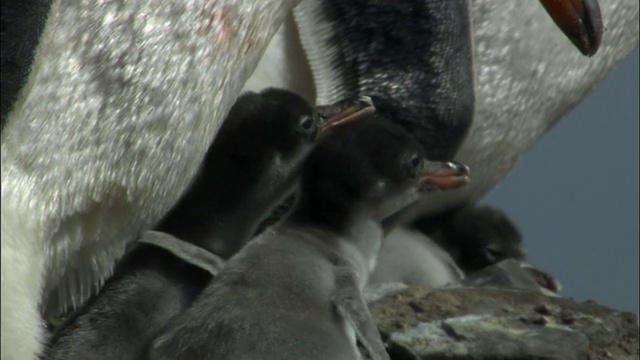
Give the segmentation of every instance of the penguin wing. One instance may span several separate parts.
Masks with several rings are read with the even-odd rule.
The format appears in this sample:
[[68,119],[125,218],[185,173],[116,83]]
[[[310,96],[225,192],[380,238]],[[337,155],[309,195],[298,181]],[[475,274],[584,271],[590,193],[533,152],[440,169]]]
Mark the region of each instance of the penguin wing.
[[217,275],[223,267],[225,263],[223,259],[212,253],[204,249],[197,246],[181,240],[169,234],[157,231],[146,231],[138,241],[144,243],[159,247],[167,251],[188,263],[208,272],[213,276]]
[[390,359],[385,349],[376,326],[374,323],[359,286],[359,278],[354,269],[350,266],[336,266],[335,271],[336,287],[331,299],[338,312],[354,330],[357,338],[363,345],[372,359]]
[[99,293],[93,296],[77,311],[56,328],[47,351],[47,359],[53,360],[94,358],[99,353],[100,358],[118,360],[140,358],[157,333],[168,324],[170,320],[188,308],[217,272],[220,259],[207,257],[202,249],[190,249],[193,245],[185,243],[169,235],[153,231],[149,231],[133,246],[118,263],[113,276],[108,279]]

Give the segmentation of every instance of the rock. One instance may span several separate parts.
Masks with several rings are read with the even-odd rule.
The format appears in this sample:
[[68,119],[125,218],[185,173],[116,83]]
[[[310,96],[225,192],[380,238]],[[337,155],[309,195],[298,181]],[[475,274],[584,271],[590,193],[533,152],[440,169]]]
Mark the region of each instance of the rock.
[[561,287],[558,281],[551,276],[527,263],[513,259],[507,259],[481,270],[462,280],[462,285],[471,286],[490,286],[514,288],[541,292],[550,295],[555,295],[560,291]]
[[544,295],[538,291],[502,288],[480,287],[462,287],[431,290],[410,287],[402,290],[391,292],[386,296],[370,304],[370,309],[385,342],[392,359],[560,359],[638,359],[638,318],[636,314],[612,310],[590,301],[580,303],[569,299]]
[[393,283],[382,283],[371,286],[367,286],[364,290],[364,297],[365,301],[369,304],[374,302],[405,289],[410,287],[402,283],[397,282]]

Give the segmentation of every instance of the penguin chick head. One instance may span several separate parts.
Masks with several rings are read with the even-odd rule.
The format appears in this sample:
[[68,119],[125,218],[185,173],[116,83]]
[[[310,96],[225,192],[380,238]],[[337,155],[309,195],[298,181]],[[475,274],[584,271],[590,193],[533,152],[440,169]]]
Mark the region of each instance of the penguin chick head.
[[463,271],[468,274],[509,258],[523,260],[525,256],[522,246],[521,234],[513,223],[503,211],[489,206],[470,206],[457,211],[443,229],[445,241],[455,242],[457,257],[456,261]]
[[212,187],[228,189],[227,194],[236,194],[231,189],[235,187],[247,194],[251,194],[251,184],[255,183],[256,191],[263,193],[281,193],[279,186],[284,183],[287,188],[292,187],[297,173],[296,168],[304,160],[320,137],[345,124],[357,120],[362,113],[371,113],[375,110],[367,97],[341,101],[335,104],[313,108],[308,101],[295,93],[283,89],[269,88],[259,93],[250,92],[242,95],[235,103],[220,130],[208,154],[202,172],[214,172],[220,174],[241,174],[228,180],[229,176],[220,176],[220,181],[225,181],[224,186]]
[[300,204],[291,217],[323,223],[337,231],[343,231],[356,216],[366,216],[380,222],[413,202],[425,191],[445,190],[454,189],[466,184],[469,180],[467,167],[454,162],[433,162],[426,159],[421,146],[410,134],[395,124],[369,116],[366,120],[346,125],[323,139],[319,143],[309,156],[303,167]]
[[214,142],[214,146],[225,149],[218,152],[234,158],[239,164],[254,158],[268,157],[276,154],[285,159],[293,157],[303,149],[310,147],[315,139],[321,119],[309,102],[297,94],[283,89],[269,88],[259,93],[249,92],[239,97],[222,126]]
[[295,93],[284,89],[268,88],[259,93],[250,92],[244,94],[236,101],[222,127],[214,144],[218,143],[225,148],[227,153],[248,156],[260,150],[262,154],[276,152],[285,157],[293,156],[302,147],[309,147],[323,135],[342,125],[356,120],[363,115],[373,113],[375,110],[368,96],[342,100],[334,104],[314,107],[306,100]]

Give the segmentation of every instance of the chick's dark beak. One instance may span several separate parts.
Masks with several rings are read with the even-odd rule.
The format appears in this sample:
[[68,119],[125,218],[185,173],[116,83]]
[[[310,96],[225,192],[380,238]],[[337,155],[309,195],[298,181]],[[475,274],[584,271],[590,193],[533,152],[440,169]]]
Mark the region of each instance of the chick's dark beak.
[[423,185],[422,189],[428,191],[437,189],[445,191],[457,189],[469,183],[470,181],[469,172],[469,168],[465,165],[453,161],[447,162],[438,162],[426,161],[423,172],[419,182]]
[[368,96],[361,96],[342,100],[330,105],[320,106],[315,108],[321,119],[320,123],[318,125],[318,136],[330,129],[348,124],[365,118],[375,112],[375,108],[371,100]]
[[539,0],[556,24],[579,50],[583,54],[590,57],[596,53],[602,40],[603,30],[602,14],[597,0]]

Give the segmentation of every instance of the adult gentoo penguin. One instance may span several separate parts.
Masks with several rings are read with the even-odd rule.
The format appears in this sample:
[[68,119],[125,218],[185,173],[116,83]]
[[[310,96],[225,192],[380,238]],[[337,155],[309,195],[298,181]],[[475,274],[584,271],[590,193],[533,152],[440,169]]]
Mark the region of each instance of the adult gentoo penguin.
[[[63,278],[76,285],[72,290],[75,294],[90,293],[93,278],[103,277],[126,243],[157,221],[178,198],[193,176],[220,123],[262,51],[292,3],[261,2],[259,6],[222,1],[184,4],[171,0],[121,4],[110,1],[88,4],[81,2],[54,2],[30,80],[2,131],[2,330],[2,357],[29,359],[38,347],[38,302]],[[609,1],[602,5],[607,28],[601,51],[589,63],[569,54],[574,51],[557,33],[539,5],[534,3],[515,4],[476,0],[471,7],[475,45],[476,99],[475,122],[462,150],[472,168],[486,161],[487,165],[468,191],[434,202],[433,210],[479,197],[503,177],[537,138],[587,93],[637,42],[637,3],[625,1]],[[283,66],[292,63],[285,51],[270,51],[264,62],[279,56]],[[300,83],[296,76],[286,75],[283,86]],[[498,165],[494,157],[503,153],[508,155],[507,161]],[[420,19],[412,13],[405,12],[406,19]]]
[[401,128],[387,122],[372,119],[344,126],[322,140],[303,164],[300,199],[288,217],[255,239],[229,260],[223,269],[190,308],[170,322],[154,341],[149,353],[149,359],[361,359],[355,337],[362,343],[372,359],[388,358],[361,293],[376,260],[384,232],[382,221],[416,199],[422,191],[457,188],[468,182],[466,167],[448,162],[431,162],[426,159],[420,145]]
[[156,223],[178,199],[193,178],[222,121],[263,52],[266,45],[296,1],[267,1],[239,4],[232,0],[191,2],[173,0],[124,2],[114,1],[77,1],[54,1],[46,23],[27,84],[2,130],[1,139],[1,174],[2,182],[1,229],[2,249],[1,358],[11,360],[34,359],[41,346],[41,322],[38,309],[56,286],[67,294],[70,302],[78,304],[89,295],[109,272],[115,259],[122,254],[125,244]]
[[[445,194],[434,194],[437,199],[425,199],[423,203],[417,203],[412,212],[412,216],[423,216],[478,200],[498,183],[533,145],[592,90],[619,61],[638,45],[638,3],[624,0],[601,2],[601,9],[605,28],[600,48],[596,54],[589,58],[580,56],[540,13],[540,9],[532,1],[525,4],[509,3],[499,4],[489,1],[476,0],[472,2],[472,15],[474,27],[474,65],[476,77],[475,89],[476,101],[473,124],[456,157],[460,161],[468,164],[474,173],[473,183],[463,189]],[[495,24],[504,24],[506,28],[501,28]]]
[[[367,97],[344,100],[334,104],[312,108],[306,100],[288,90],[268,89],[260,93],[244,93],[235,103],[205,158],[203,165],[194,183],[158,228],[169,233],[147,232],[117,264],[113,275],[106,282],[105,286],[56,330],[47,350],[46,358],[65,360],[94,358],[119,360],[140,358],[155,334],[174,316],[187,309],[205,286],[222,266],[223,260],[217,257],[218,252],[226,259],[242,247],[253,233],[257,225],[277,202],[293,191],[300,178],[300,165],[317,141],[335,129],[365,117],[375,110]],[[213,250],[216,255],[204,249]]]
[[[294,11],[309,62],[319,99],[366,87],[380,111],[397,112],[399,119],[412,110],[418,114],[398,122],[410,122],[409,127],[418,137],[427,138],[436,133],[452,138],[440,145],[436,142],[424,142],[429,155],[447,155],[455,152],[456,137],[464,138],[456,158],[469,165],[474,173],[474,183],[458,191],[429,195],[424,204],[418,203],[408,215],[409,219],[460,206],[479,199],[504,177],[535,142],[582,99],[638,42],[638,4],[627,0],[609,1],[602,4],[601,10],[606,32],[599,25],[596,1],[541,1],[556,21],[585,54],[592,54],[599,43],[598,37],[603,36],[598,53],[591,57],[583,57],[558,30],[538,2],[498,3],[488,0],[440,2],[377,4],[333,0],[320,2],[304,1]],[[303,89],[298,78],[292,75],[293,61],[300,54],[285,25],[276,35],[247,85],[248,89],[260,89],[268,83],[313,95],[314,89]],[[467,104],[468,97],[459,98],[460,91],[451,91],[458,83],[445,80],[461,73],[463,78],[468,78],[454,49],[464,51],[465,42],[451,36],[465,34],[447,28],[447,22],[463,23],[466,12],[470,15],[473,50],[474,84],[464,83],[474,88],[475,105],[472,124],[465,139],[463,128],[467,120],[453,113],[436,105],[449,102]],[[434,20],[435,29],[446,32],[439,39],[442,47],[431,45],[410,29],[417,19]],[[357,21],[363,26],[376,21],[378,13],[393,14],[397,20],[365,28],[364,37],[351,29],[341,31],[341,25]],[[419,85],[414,88],[413,78],[399,70],[409,81],[403,81],[376,70],[394,62],[411,74],[426,74],[417,77]],[[425,47],[433,50],[438,61],[421,61],[428,69],[409,66]],[[391,53],[375,52],[381,45],[375,40],[386,37],[394,40]],[[449,7],[444,17],[438,17],[439,12],[428,11],[438,6]],[[390,106],[376,97],[401,99]],[[447,123],[437,120],[450,117],[457,126],[447,127]],[[350,10],[358,14],[357,20],[345,20]],[[309,34],[324,41],[319,45],[308,39]],[[414,97],[417,88],[428,100]],[[268,70],[276,67],[276,74],[288,74],[277,78]],[[361,77],[356,74],[366,68],[366,74]],[[423,78],[435,80],[420,85]],[[397,23],[408,24],[398,30]],[[436,114],[435,118],[419,114]],[[325,22],[337,19],[329,25]]]

